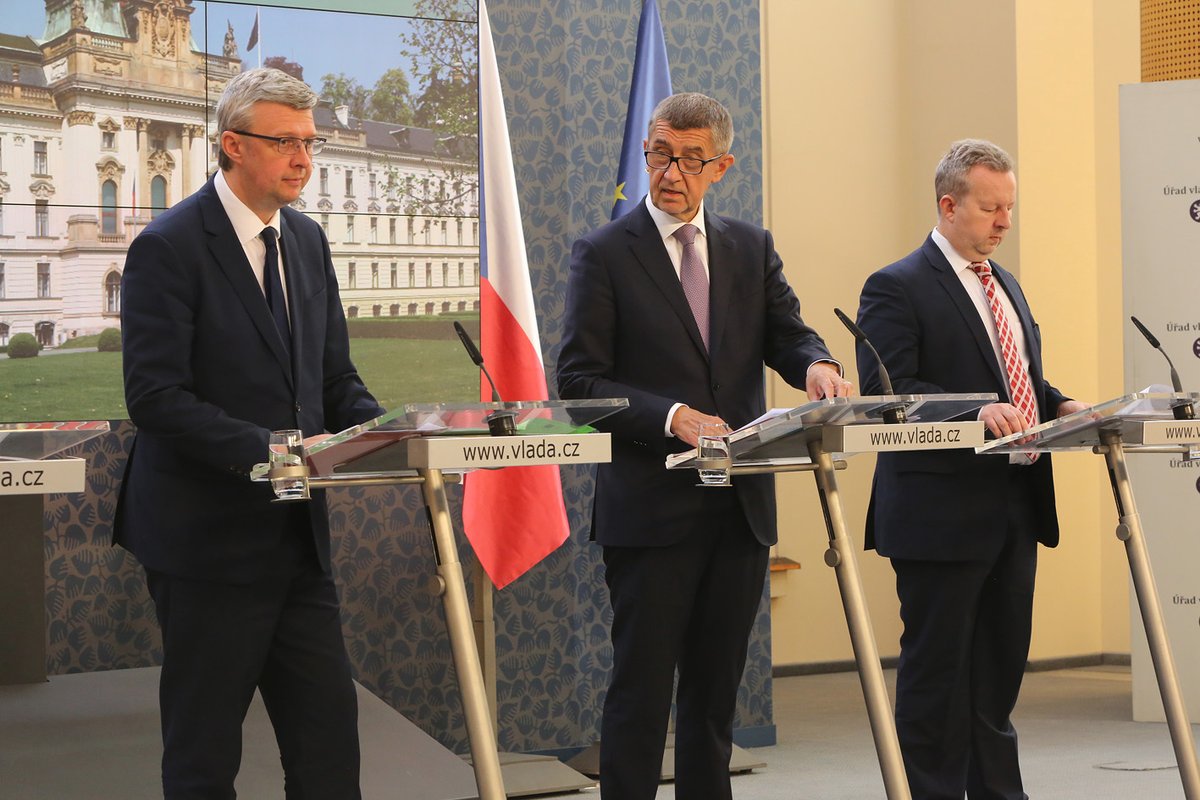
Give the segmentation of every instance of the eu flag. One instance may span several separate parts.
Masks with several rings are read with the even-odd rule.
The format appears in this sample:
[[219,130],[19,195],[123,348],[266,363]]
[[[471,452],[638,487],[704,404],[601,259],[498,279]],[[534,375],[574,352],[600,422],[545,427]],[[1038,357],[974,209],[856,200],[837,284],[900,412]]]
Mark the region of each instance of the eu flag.
[[614,193],[614,203],[611,218],[615,219],[631,211],[649,190],[649,182],[643,152],[643,144],[654,107],[661,101],[672,94],[671,81],[662,26],[656,0],[644,0],[638,31],[636,50],[623,143]]

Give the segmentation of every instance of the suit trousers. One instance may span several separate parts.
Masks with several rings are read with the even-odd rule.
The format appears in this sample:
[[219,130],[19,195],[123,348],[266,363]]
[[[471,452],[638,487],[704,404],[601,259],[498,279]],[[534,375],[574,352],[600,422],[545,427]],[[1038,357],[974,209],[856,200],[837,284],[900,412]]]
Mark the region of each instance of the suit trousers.
[[1018,759],[1017,735],[1010,718],[1018,697],[1030,645],[1037,544],[1030,522],[1031,507],[1018,475],[1013,482],[1017,488],[1009,502],[1006,540],[993,559],[974,561],[936,561],[893,559],[903,627],[896,691],[896,724],[913,800],[962,800],[964,793],[972,800],[1025,800]]
[[231,584],[186,579],[152,571],[148,572],[148,583],[162,631],[164,652],[159,694],[164,748],[162,767],[164,796],[169,800],[225,800],[236,797],[234,782],[240,766],[243,722],[256,688],[260,691],[274,729],[285,776],[285,793],[289,800],[354,800],[360,797],[357,699],[341,630],[338,599],[333,578],[319,567],[306,525],[280,556],[278,567],[251,584]]
[[600,779],[603,800],[653,800],[661,774],[675,673],[678,668],[675,749],[675,796],[681,800],[731,800],[729,766],[737,694],[746,660],[749,635],[757,615],[768,563],[768,548],[756,540],[730,489],[709,489],[730,494],[727,510],[698,519],[694,531],[677,544],[663,547],[604,547],[606,578],[613,609],[613,670],[605,701],[601,730]]

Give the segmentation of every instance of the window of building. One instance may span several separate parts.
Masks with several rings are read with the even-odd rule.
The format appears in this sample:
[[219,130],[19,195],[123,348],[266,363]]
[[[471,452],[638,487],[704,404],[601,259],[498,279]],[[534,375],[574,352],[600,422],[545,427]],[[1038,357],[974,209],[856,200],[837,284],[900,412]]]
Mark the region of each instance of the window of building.
[[389,244],[396,245],[396,219],[393,217],[389,219]]
[[463,286],[467,285],[466,277],[465,272],[465,266],[463,262],[459,262],[458,267],[458,285]]
[[431,242],[431,233],[432,221],[426,218],[423,222],[423,230],[424,244],[429,245]]
[[4,236],[4,213],[3,198],[0,198],[0,236]]
[[369,184],[369,195],[371,199],[377,199],[377,174],[373,172],[368,174]]
[[371,288],[375,289],[379,288],[379,263],[372,263],[371,268]]
[[105,305],[105,312],[108,314],[119,314],[121,309],[120,307],[121,291],[121,277],[117,272],[113,271],[106,276],[104,285]]
[[6,347],[8,344],[10,329],[9,325],[5,323],[0,323],[0,347]]
[[475,220],[472,224],[472,244],[478,247],[479,241],[479,223]]
[[51,347],[54,343],[54,323],[49,321],[42,321],[35,324],[35,335],[39,344],[43,347]]
[[458,312],[462,313],[466,311],[466,301],[459,301],[457,307]]
[[372,306],[372,317],[380,317],[382,312],[382,306],[378,304]]
[[346,242],[352,244],[355,242],[354,220],[354,215],[350,214],[347,215],[346,232]]
[[117,231],[117,187],[114,181],[106,179],[101,188],[101,234],[115,235]]
[[408,306],[408,316],[416,316],[418,312],[418,305],[415,303],[410,303]]
[[115,131],[102,131],[102,148],[106,150],[112,150],[116,148]]
[[4,140],[0,138],[0,172],[3,172],[4,169],[3,164],[3,144]]
[[378,244],[378,219],[371,216],[369,226],[370,244]]
[[319,170],[319,190],[321,195],[328,195],[329,193],[328,183],[329,171],[327,167],[321,167]]
[[354,189],[353,172],[348,168],[345,172],[345,194],[349,197],[354,195]]
[[433,285],[432,278],[432,265],[430,262],[426,262],[425,267],[425,286],[429,287]]
[[392,262],[390,266],[390,288],[398,288],[398,266],[396,262]]
[[425,314],[429,316],[434,315],[435,311],[435,304],[432,302],[427,302],[425,305]]
[[444,220],[441,223],[441,242],[443,245],[448,244],[448,221]]
[[49,224],[49,200],[37,200],[35,208],[35,237],[50,237]]
[[456,244],[461,245],[463,244],[463,220],[459,218],[456,222]]
[[155,175],[151,182],[151,218],[156,217],[159,213],[167,208],[167,183],[165,178],[160,175]]
[[352,289],[356,288],[356,266],[355,262],[349,262],[348,267],[348,288]]
[[389,309],[389,316],[396,317],[400,315],[400,304],[392,304]]
[[51,295],[50,272],[50,264],[47,262],[39,262],[36,269],[37,281],[37,298],[49,298]]
[[408,278],[407,287],[411,288],[415,287],[415,264],[411,261],[408,266]]
[[451,308],[451,302],[446,301],[441,304],[441,313],[446,314],[450,312]]
[[47,142],[43,141],[34,141],[34,165],[33,172],[38,175],[49,175],[48,164]]
[[414,221],[410,216],[407,220],[407,244],[414,244]]
[[320,215],[320,224],[323,231],[327,239],[329,238],[329,214],[325,213]]
[[443,262],[441,266],[441,284],[443,287],[449,285],[449,266],[447,262]]
[[3,262],[0,262],[0,299],[5,299],[5,266]]
[[358,314],[358,306],[350,306],[347,310],[347,314],[348,318],[357,318]]
[[478,285],[479,263],[475,261],[472,265],[471,278],[470,285]]

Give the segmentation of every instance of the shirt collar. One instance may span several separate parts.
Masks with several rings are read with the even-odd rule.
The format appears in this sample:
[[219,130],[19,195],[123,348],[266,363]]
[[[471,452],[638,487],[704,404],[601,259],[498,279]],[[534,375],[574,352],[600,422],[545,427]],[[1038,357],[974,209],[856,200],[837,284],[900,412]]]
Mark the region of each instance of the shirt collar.
[[226,181],[223,170],[218,170],[214,179],[214,184],[221,203],[233,226],[239,242],[244,245],[249,241],[259,237],[263,229],[269,225],[276,230],[277,239],[281,231],[280,224],[280,213],[277,209],[270,221],[264,225],[261,219],[238,198]]
[[695,216],[689,223],[685,223],[673,216],[657,208],[652,201],[648,193],[645,198],[645,205],[664,240],[670,238],[676,230],[686,224],[693,224],[698,230],[698,236],[706,237],[706,233],[704,221],[704,208],[702,200]]
[[960,274],[967,270],[970,270],[970,261],[959,254],[944,235],[936,228],[932,232],[931,237],[949,263],[952,269],[956,274]]

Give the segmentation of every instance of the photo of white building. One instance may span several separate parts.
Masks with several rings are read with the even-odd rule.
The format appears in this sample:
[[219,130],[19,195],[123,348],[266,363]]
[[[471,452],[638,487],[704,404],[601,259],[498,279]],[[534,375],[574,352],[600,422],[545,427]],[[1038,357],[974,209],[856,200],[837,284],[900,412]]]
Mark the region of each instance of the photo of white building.
[[[206,52],[196,41],[214,41],[203,34],[206,4],[199,0],[11,0],[45,6],[45,30],[40,38],[6,32],[0,17],[0,348],[16,333],[31,333],[48,348],[119,325],[121,275],[127,246],[155,214],[195,191],[215,168],[215,103],[228,79],[245,68],[230,24],[221,53]],[[477,165],[473,142],[452,141],[428,129],[351,116],[348,107],[324,101],[313,111],[319,134],[329,142],[314,160],[313,176],[295,207],[316,219],[327,232],[347,317],[407,317],[478,312],[479,239]],[[401,24],[396,18],[357,15],[362,25]],[[316,12],[294,11],[309,26]]]

